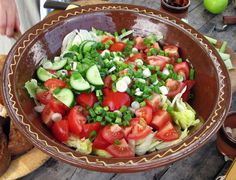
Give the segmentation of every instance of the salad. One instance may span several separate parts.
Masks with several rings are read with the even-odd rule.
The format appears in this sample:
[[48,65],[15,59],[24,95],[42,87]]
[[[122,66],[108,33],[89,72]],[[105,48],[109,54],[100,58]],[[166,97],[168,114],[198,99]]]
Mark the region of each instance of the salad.
[[181,59],[178,46],[163,43],[162,33],[150,34],[144,37],[139,36],[133,37],[134,31],[123,29],[119,35],[116,31],[114,34],[93,28],[91,31],[83,30],[75,30],[66,35],[63,41],[60,55],[51,60],[45,59],[37,70],[34,78],[25,83],[25,88],[36,103],[35,111],[40,113],[42,122],[49,128],[55,139],[83,154],[91,154],[106,157],[130,157],[137,156],[167,148],[182,141],[188,135],[190,128],[200,124],[195,111],[187,102],[192,96],[191,89],[194,85],[195,70],[187,59]]

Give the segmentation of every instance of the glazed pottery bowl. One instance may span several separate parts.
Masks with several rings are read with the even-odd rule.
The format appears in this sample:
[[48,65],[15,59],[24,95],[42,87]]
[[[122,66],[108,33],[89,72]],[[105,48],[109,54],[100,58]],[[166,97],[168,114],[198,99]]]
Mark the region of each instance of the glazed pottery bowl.
[[189,7],[191,3],[190,0],[188,0],[188,3],[184,6],[175,6],[168,3],[167,2],[169,1],[165,0],[161,0],[161,5],[164,9],[173,13],[182,13],[188,10]]
[[[161,166],[174,162],[190,154],[203,145],[221,126],[229,108],[231,98],[230,83],[228,74],[223,62],[213,47],[207,41],[204,37],[191,27],[178,19],[167,14],[151,9],[139,6],[122,4],[89,5],[88,6],[62,12],[48,18],[36,25],[24,34],[17,42],[11,50],[8,56],[3,72],[3,82],[2,89],[5,103],[7,107],[10,117],[15,121],[19,128],[29,139],[33,144],[46,153],[57,159],[62,160],[75,166],[99,171],[114,172],[133,172],[142,171]],[[124,28],[135,30],[135,35],[145,35],[159,31],[163,32],[164,38],[164,42],[173,44],[179,46],[181,50],[181,57],[189,59],[196,70],[196,84],[193,91],[195,97],[191,104],[194,108],[199,116],[206,120],[198,130],[194,131],[182,142],[172,147],[138,157],[128,158],[105,158],[89,155],[83,155],[55,140],[45,126],[41,123],[39,115],[33,109],[35,103],[29,96],[24,88],[24,83],[32,78],[42,59],[46,57],[51,58],[60,53],[63,37],[74,29],[86,29],[90,30],[93,27],[111,32],[120,31]]]

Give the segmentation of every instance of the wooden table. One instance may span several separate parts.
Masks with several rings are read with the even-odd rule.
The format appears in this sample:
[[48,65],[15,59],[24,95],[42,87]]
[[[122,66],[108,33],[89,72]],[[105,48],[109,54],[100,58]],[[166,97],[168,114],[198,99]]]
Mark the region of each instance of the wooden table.
[[[164,167],[141,173],[127,174],[123,174],[103,173],[91,171],[74,167],[57,160],[51,159],[43,166],[34,172],[21,179],[26,180],[36,179],[51,180],[71,179],[82,180],[116,180],[120,179],[125,180],[141,180],[150,179],[173,180],[171,179],[180,180],[209,180],[214,179],[221,173],[224,167],[228,167],[230,163],[226,163],[223,156],[217,151],[215,141],[216,137],[213,137],[208,143],[192,155],[169,166]],[[191,25],[202,33],[219,39],[228,41],[230,47],[236,50],[236,26],[231,26],[224,32],[211,31],[214,24],[222,24],[222,15],[236,15],[236,12],[231,1],[229,6],[223,14],[219,15],[213,15],[206,12],[201,1],[197,0],[191,0],[191,4],[187,18]],[[160,2],[157,0],[110,0],[113,2],[122,2],[143,5],[156,9],[160,9]],[[231,110],[236,110],[236,95],[234,93]]]

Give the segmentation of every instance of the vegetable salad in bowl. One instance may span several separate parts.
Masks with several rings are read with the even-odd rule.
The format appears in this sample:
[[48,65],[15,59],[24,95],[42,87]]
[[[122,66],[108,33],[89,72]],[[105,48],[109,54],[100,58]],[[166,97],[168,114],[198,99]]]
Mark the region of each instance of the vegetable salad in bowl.
[[73,148],[83,154],[92,154],[105,157],[133,157],[160,150],[181,142],[189,134],[189,130],[200,123],[193,108],[186,102],[192,97],[191,90],[195,83],[194,79],[195,73],[194,69],[187,59],[181,59],[178,46],[162,43],[163,36],[159,34],[150,34],[144,37],[139,36],[133,37],[133,30],[122,30],[120,34],[116,32],[113,34],[92,28],[92,31],[82,30],[75,30],[66,35],[63,41],[60,55],[51,60],[46,59],[42,61],[42,65],[36,70],[36,78],[24,83],[29,95],[36,101],[35,111],[40,113],[42,122],[47,125],[55,139]]

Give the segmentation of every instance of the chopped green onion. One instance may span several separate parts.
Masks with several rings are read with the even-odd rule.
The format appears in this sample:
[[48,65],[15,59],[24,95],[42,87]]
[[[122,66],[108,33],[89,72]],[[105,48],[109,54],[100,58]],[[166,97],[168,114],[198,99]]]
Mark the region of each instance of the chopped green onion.
[[195,74],[194,68],[193,70],[191,67],[189,77],[190,80],[194,80]]
[[101,106],[97,106],[94,110],[96,114],[102,114],[103,110],[103,108]]
[[121,31],[122,35],[124,33],[126,33],[126,29],[122,29]]
[[112,122],[112,118],[108,116],[105,116],[105,120],[108,122]]
[[156,66],[156,70],[157,72],[160,71],[160,66]]
[[109,108],[110,107],[106,106],[102,108],[106,111],[110,110],[109,109]]
[[122,106],[120,109],[121,114],[122,113],[127,111],[127,107],[126,106]]
[[178,58],[176,61],[177,63],[181,63],[182,62],[182,58]]
[[130,114],[125,114],[123,117],[124,121],[128,121],[133,118],[132,117]]
[[169,106],[168,106],[166,110],[167,110],[167,112],[171,113],[173,111],[173,107]]
[[96,119],[96,121],[101,122],[103,119],[103,117],[101,116],[97,116]]
[[118,32],[116,32],[115,31],[114,36],[119,36]]
[[122,121],[123,120],[119,117],[116,117],[115,123],[121,125]]
[[89,133],[89,137],[90,141],[94,141],[97,135],[97,132],[94,130]]
[[120,140],[119,139],[115,139],[114,144],[116,145],[120,145]]
[[92,118],[96,117],[96,114],[93,109],[89,109],[89,114],[90,112],[91,117],[94,117]]
[[58,94],[59,93],[61,89],[60,88],[56,88],[53,92],[54,94]]
[[125,126],[129,126],[130,125],[129,121],[124,121],[123,124]]
[[103,95],[102,91],[100,90],[96,90],[96,96],[98,97]]
[[114,73],[111,77],[111,78],[113,82],[117,80],[116,74],[115,76]]
[[140,106],[142,107],[146,106],[146,102],[145,101],[141,101],[143,102],[140,102]]

